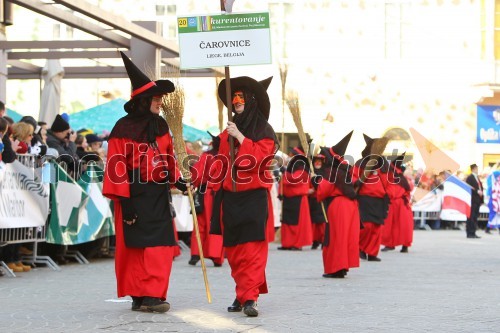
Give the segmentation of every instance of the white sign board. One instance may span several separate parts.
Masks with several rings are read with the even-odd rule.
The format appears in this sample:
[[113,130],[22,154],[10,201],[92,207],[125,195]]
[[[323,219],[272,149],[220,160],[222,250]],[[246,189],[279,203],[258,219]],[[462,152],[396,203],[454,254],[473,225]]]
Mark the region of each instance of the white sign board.
[[178,26],[181,69],[219,67],[235,65],[247,65],[268,64],[272,63],[271,46],[269,24],[269,13],[229,14],[222,15],[178,17]]
[[41,226],[45,225],[48,214],[49,206],[49,185],[41,182],[40,178],[36,173],[35,169],[26,167],[17,160],[12,163],[6,164],[0,163],[0,228],[15,228]]

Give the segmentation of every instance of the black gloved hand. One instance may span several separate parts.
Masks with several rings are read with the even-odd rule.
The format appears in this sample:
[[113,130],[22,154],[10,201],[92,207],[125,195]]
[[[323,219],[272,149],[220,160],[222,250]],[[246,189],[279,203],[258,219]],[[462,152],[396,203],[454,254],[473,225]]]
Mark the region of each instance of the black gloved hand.
[[313,177],[311,177],[311,183],[315,190],[317,190],[319,184],[322,180],[324,178],[320,175],[316,175]]
[[283,200],[283,194],[282,196],[281,194],[276,197],[281,201]]
[[174,186],[178,189],[183,192],[186,192],[187,190],[187,183],[183,178],[179,178],[175,183]]
[[134,207],[130,198],[123,198],[120,200],[122,212],[122,217],[123,221],[134,221],[138,217]]

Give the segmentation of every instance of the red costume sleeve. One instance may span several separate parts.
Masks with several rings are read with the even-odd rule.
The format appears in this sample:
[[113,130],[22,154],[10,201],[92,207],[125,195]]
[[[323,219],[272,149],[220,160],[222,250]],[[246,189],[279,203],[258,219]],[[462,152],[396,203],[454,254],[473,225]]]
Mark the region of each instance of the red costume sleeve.
[[335,186],[330,182],[324,179],[322,179],[318,185],[316,192],[317,201],[319,202],[324,200],[334,194]]
[[108,143],[108,159],[104,175],[103,190],[103,195],[111,199],[119,199],[119,197],[129,197],[130,193],[129,188],[129,182],[127,170],[127,154],[125,150],[127,140],[118,138],[111,138]]
[[[274,147],[274,140],[266,138],[255,142],[247,138],[245,138],[241,144],[238,152],[235,157],[235,166],[244,168],[246,172],[251,172],[255,173],[259,172],[259,167],[266,157],[268,158],[273,155]],[[255,167],[251,168],[248,167],[249,163],[247,159],[241,159],[245,156],[252,156],[252,159],[255,158],[256,163]],[[268,163],[271,161],[269,159]]]

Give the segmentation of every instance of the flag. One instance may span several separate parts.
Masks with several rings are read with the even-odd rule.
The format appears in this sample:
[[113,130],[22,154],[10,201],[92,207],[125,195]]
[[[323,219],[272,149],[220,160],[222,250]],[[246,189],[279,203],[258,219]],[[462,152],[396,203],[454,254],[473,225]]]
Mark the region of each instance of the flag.
[[458,178],[450,174],[444,183],[442,210],[452,210],[465,215],[468,219],[470,217],[471,207],[471,187],[466,183],[462,181]]
[[59,165],[55,164],[56,176],[57,182],[50,185],[51,189],[51,211],[48,230],[46,236],[46,241],[50,243],[64,245],[73,245],[88,242],[102,237],[109,236],[114,234],[114,227],[112,221],[112,213],[109,200],[102,196],[102,170],[95,166],[89,165],[88,168],[77,182],[70,177]]
[[489,228],[496,228],[500,227],[500,171],[493,171],[487,179],[487,187],[486,196],[489,198],[488,203],[489,212],[488,225]]

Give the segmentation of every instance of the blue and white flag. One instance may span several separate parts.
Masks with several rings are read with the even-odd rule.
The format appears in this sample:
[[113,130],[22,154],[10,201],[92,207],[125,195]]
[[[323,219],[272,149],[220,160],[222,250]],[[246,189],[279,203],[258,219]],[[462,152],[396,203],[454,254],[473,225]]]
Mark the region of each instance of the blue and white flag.
[[487,179],[487,189],[486,194],[489,198],[488,202],[489,214],[488,223],[488,227],[492,228],[496,228],[500,227],[500,171],[493,171]]
[[464,215],[468,218],[470,216],[471,208],[471,188],[469,185],[458,178],[456,176],[450,175],[443,184],[444,187],[443,194],[442,211],[448,210],[452,210]]

